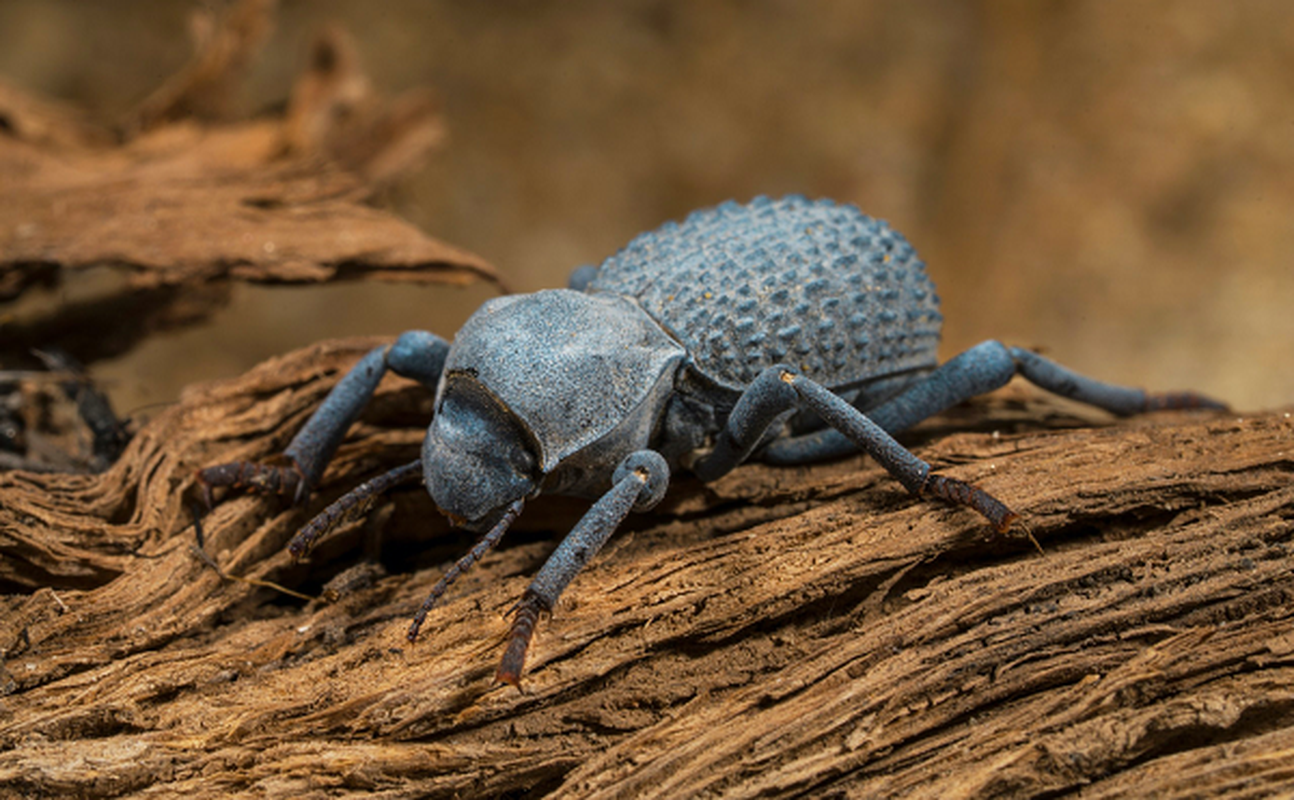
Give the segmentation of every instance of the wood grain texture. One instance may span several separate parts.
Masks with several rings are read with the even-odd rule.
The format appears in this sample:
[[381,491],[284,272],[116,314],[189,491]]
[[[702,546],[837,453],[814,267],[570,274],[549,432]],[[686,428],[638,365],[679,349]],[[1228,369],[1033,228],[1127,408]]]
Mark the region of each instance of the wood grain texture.
[[744,467],[710,486],[681,478],[661,509],[632,521],[577,580],[537,633],[521,692],[490,684],[508,625],[504,614],[581,507],[561,499],[532,503],[502,546],[457,583],[413,647],[402,638],[408,619],[441,572],[471,541],[447,528],[421,491],[400,492],[319,548],[310,564],[292,565],[283,546],[308,517],[355,483],[416,455],[430,399],[411,382],[388,377],[306,508],[283,508],[275,498],[230,497],[206,518],[206,549],[225,572],[278,582],[313,595],[367,551],[379,556],[370,581],[325,604],[222,578],[197,558],[185,500],[195,468],[232,459],[267,457],[280,450],[343,370],[376,340],[345,340],[290,353],[232,381],[201,386],[143,428],[116,466],[99,476],[2,473],[0,481],[0,633],[0,796],[341,796],[375,791],[386,797],[875,796],[1261,796],[1294,782],[1294,580],[1289,569],[1294,523],[1294,424],[1288,414],[1162,414],[1112,425],[1014,386],[921,427],[905,440],[948,475],[980,484],[1015,507],[1046,551],[1040,556],[1021,535],[995,536],[972,512],[910,497],[871,462],[858,458],[810,468]]

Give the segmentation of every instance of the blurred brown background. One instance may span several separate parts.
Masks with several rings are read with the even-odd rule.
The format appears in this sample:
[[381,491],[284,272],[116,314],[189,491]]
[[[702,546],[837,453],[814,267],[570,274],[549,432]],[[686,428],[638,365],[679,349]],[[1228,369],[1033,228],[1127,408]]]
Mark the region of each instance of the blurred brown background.
[[[1250,410],[1294,403],[1294,54],[1294,4],[1279,0],[1150,2],[947,0],[504,2],[284,0],[275,32],[239,102],[249,115],[282,100],[318,28],[334,20],[352,32],[374,85],[389,92],[426,84],[438,91],[450,133],[448,145],[386,198],[393,208],[432,234],[489,258],[519,291],[562,285],[572,266],[599,261],[640,231],[725,199],[798,192],[850,201],[904,231],[928,263],[946,304],[945,357],[987,337],[1040,348],[1069,366],[1106,379],[1163,389],[1195,387]],[[321,338],[426,327],[449,337],[490,289],[352,285],[326,288],[236,288],[234,302],[209,325],[150,343],[124,358],[95,366],[124,410],[173,399],[186,383],[237,374],[259,360]],[[174,72],[189,55],[188,3],[175,0],[0,0],[0,75],[25,88],[70,100],[108,118],[121,114]],[[58,302],[78,289],[69,285],[48,301]]]

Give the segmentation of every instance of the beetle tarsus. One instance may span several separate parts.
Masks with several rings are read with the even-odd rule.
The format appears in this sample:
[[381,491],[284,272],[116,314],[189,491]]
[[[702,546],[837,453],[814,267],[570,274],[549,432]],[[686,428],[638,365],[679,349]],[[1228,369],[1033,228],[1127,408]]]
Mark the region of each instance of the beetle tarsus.
[[224,487],[243,490],[258,494],[272,494],[292,496],[294,503],[299,497],[305,484],[305,476],[295,462],[285,465],[271,465],[247,461],[236,461],[205,468],[197,472],[196,481],[201,487],[203,499],[209,510],[214,507],[214,487]]
[[1200,409],[1226,411],[1230,409],[1228,405],[1201,394],[1190,391],[1179,391],[1151,394],[1147,394],[1144,403],[1144,411],[1149,412],[1165,410],[1188,410]]
[[495,677],[495,682],[509,684],[519,689],[526,654],[540,614],[545,610],[541,598],[537,595],[527,592],[516,606],[508,639],[508,643]]
[[988,519],[998,533],[1005,533],[1018,515],[1003,503],[977,486],[936,474],[929,474],[920,492],[926,493],[957,504],[969,506]]

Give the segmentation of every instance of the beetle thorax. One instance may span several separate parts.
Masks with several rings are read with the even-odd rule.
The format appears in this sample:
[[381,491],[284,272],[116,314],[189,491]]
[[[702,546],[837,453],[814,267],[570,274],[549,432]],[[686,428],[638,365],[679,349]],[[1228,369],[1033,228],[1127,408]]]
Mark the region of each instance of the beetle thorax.
[[[438,393],[435,415],[423,450],[428,489],[439,506],[448,513],[474,521],[537,489],[542,479],[569,457],[592,448],[610,455],[624,448],[605,442],[629,428],[641,435],[642,425],[625,425],[643,415],[643,405],[662,402],[684,351],[631,300],[615,295],[589,295],[563,289],[499,298],[483,305],[459,331],[448,356]],[[646,443],[626,441],[625,448],[641,447]],[[617,464],[604,467],[609,474]]]

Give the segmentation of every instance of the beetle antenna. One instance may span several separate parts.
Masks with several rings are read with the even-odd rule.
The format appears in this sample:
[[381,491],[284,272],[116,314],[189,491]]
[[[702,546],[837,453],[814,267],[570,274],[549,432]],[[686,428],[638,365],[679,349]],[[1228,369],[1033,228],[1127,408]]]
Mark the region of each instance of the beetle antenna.
[[479,539],[477,543],[448,570],[433,587],[428,596],[414,616],[406,637],[411,643],[416,641],[420,629],[427,615],[447,589],[461,574],[472,566],[496,545],[511,524],[520,513],[524,505],[524,499],[518,499],[509,506],[496,524]]
[[381,494],[421,473],[421,459],[390,470],[367,481],[335,501],[318,514],[297,533],[287,547],[294,559],[301,558],[313,548],[317,540],[343,523],[363,516]]

